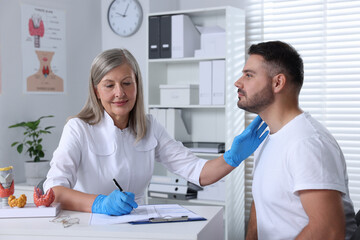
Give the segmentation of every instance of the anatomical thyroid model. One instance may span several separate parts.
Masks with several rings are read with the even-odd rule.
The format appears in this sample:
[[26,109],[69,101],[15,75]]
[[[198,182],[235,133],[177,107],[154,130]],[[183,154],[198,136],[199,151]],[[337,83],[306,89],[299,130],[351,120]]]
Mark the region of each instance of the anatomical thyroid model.
[[10,167],[0,168],[0,196],[2,203],[3,206],[7,206],[8,204],[8,197],[14,193],[14,180],[13,171],[12,173],[13,168],[12,166],[8,166]]

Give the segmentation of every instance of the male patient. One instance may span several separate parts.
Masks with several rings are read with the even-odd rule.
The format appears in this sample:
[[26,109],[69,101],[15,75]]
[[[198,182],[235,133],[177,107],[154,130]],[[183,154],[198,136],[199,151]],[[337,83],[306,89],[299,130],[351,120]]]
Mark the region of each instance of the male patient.
[[299,107],[298,100],[299,93],[303,83],[303,62],[300,56],[292,46],[279,41],[273,41],[252,45],[248,51],[249,57],[244,67],[242,77],[234,83],[238,90],[238,107],[257,114],[268,124],[270,131],[269,136],[255,152],[252,193],[254,200],[252,206],[246,239],[318,239],[322,240],[341,239],[350,239],[356,227],[352,202],[349,197],[347,172],[343,154],[336,141],[326,128]]

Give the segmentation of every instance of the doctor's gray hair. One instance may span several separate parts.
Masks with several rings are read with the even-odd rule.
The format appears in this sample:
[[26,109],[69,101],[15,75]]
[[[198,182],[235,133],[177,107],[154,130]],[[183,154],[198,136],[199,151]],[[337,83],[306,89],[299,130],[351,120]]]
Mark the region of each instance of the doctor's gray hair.
[[92,125],[99,123],[103,117],[104,113],[104,108],[101,103],[100,99],[96,97],[95,89],[99,83],[108,72],[121,65],[126,64],[133,70],[136,79],[137,91],[136,99],[134,107],[130,112],[129,117],[129,126],[136,136],[136,141],[141,140],[146,134],[147,127],[146,126],[146,119],[144,105],[143,84],[140,69],[136,60],[132,54],[128,50],[115,48],[107,50],[99,54],[92,62],[89,80],[89,95],[86,103],[82,110],[75,116]]

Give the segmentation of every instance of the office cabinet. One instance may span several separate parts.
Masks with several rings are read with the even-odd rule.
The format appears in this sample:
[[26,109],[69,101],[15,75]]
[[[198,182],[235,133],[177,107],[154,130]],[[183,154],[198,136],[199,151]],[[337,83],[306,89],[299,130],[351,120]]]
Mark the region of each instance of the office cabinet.
[[[187,15],[203,34],[215,32],[219,29],[224,29],[224,34],[220,32],[209,41],[205,43],[201,42],[201,51],[194,53],[194,57],[176,58],[171,58],[171,54],[156,58],[150,53],[147,62],[147,80],[148,85],[147,100],[149,113],[156,109],[180,109],[182,121],[190,140],[194,142],[225,142],[225,149],[229,149],[235,136],[243,131],[245,124],[245,112],[237,107],[237,90],[233,83],[241,76],[245,60],[245,20],[243,10],[227,6],[223,7],[156,13],[149,14],[149,19],[164,16],[169,16],[181,14]],[[199,68],[200,62],[216,62],[210,66],[216,66],[222,64],[220,71],[224,72],[223,88],[219,87],[224,100],[216,100],[217,105],[210,102],[206,104],[170,104],[160,100],[161,89],[166,85],[200,85]],[[190,204],[221,205],[225,206],[225,230],[227,239],[242,239],[244,235],[245,223],[244,169],[242,164],[224,179],[226,187],[226,196],[224,201],[189,200]],[[199,158],[211,159],[221,155],[215,154],[198,153]],[[171,175],[156,164],[154,174]],[[148,28],[149,41],[154,42],[152,30]],[[161,200],[150,199],[151,203]],[[220,45],[215,41],[221,41],[225,43]],[[218,72],[216,72],[216,78],[220,78]],[[211,86],[220,86],[216,84],[207,84]],[[152,48],[149,44],[149,54]],[[218,71],[214,68],[211,72]],[[177,139],[176,133],[173,137]]]

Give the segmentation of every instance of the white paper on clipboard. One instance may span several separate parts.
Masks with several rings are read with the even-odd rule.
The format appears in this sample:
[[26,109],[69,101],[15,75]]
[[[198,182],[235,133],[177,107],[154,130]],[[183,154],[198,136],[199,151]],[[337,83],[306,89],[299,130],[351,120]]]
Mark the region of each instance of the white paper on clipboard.
[[177,204],[158,204],[156,205],[142,205],[137,208],[127,215],[117,216],[110,216],[103,214],[92,214],[89,221],[89,225],[97,225],[114,224],[134,222],[145,222],[152,218],[165,218],[170,217],[175,218],[185,216],[187,217],[188,221],[199,220],[197,219],[206,220],[206,219],[183,207]]

